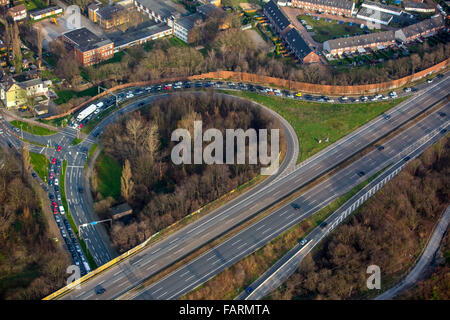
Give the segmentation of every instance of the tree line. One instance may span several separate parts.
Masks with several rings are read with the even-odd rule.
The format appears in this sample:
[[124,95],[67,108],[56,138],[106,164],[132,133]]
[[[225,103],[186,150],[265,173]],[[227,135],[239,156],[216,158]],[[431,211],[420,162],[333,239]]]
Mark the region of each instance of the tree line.
[[65,282],[66,268],[70,263],[68,257],[59,249],[50,235],[45,217],[43,215],[40,199],[31,184],[29,156],[28,150],[24,148],[22,159],[18,159],[13,155],[2,150],[0,156],[2,165],[0,169],[0,299],[40,299],[63,286]]
[[349,217],[347,222],[336,229],[325,239],[323,244],[309,253],[300,264],[297,271],[278,289],[270,297],[274,299],[364,299],[380,294],[382,290],[368,290],[366,286],[367,275],[366,268],[375,264],[381,268],[381,286],[383,291],[392,286],[403,277],[408,268],[420,253],[440,215],[447,208],[450,198],[450,139],[447,138],[426,150],[420,158],[414,160],[395,178],[388,183],[370,199],[353,215]]

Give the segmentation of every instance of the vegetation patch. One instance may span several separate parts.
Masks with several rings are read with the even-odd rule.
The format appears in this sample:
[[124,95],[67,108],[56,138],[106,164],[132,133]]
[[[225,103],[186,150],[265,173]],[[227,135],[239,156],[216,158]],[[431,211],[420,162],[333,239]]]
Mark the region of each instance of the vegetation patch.
[[16,120],[12,120],[14,121],[11,121],[11,124],[18,128],[35,135],[50,135],[55,134],[58,132],[47,128],[41,127],[36,125],[32,125],[27,122],[20,121]]
[[358,128],[406,99],[406,97],[384,102],[346,104],[325,103],[307,102],[278,97],[273,97],[250,92],[243,92],[227,91],[228,94],[235,95],[250,99],[267,107],[275,111],[288,121],[294,129],[298,137],[300,150],[299,155],[298,162],[305,160]]
[[30,163],[32,166],[34,170],[39,176],[42,180],[43,182],[47,182],[47,180],[49,172],[49,165],[50,165],[49,161],[44,155],[32,152],[29,152],[30,156]]

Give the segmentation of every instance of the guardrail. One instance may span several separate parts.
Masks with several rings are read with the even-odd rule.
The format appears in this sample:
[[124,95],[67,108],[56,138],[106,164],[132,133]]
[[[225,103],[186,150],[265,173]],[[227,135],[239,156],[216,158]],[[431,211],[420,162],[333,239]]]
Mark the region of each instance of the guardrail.
[[[383,173],[346,202],[324,221],[329,224],[329,227],[323,231],[322,235],[318,239],[314,241],[316,245],[350,215],[378,191],[389,181],[393,179],[406,165],[410,161],[418,156],[420,154],[411,155],[435,136],[440,134],[441,128],[445,128],[450,124],[449,120],[440,128],[435,129],[425,136],[418,140],[413,144],[406,148],[401,154],[403,154],[402,159],[396,162],[393,166]],[[253,289],[253,291],[244,298],[241,293],[237,298],[237,299],[241,298],[248,299],[257,292],[258,288],[260,288],[270,280],[276,273],[284,268],[289,268],[294,259],[300,259],[300,255],[307,246],[308,250],[305,254],[309,253],[315,246],[309,246],[312,242],[308,242],[305,246],[301,246],[298,244],[286,254],[292,256],[279,266],[275,265],[271,267],[276,269],[263,281]],[[288,278],[286,276],[277,278],[276,284],[281,285],[284,279]],[[408,161],[404,161],[404,156],[412,155]],[[296,267],[289,271],[293,272],[298,268]],[[391,171],[395,166],[395,170]]]

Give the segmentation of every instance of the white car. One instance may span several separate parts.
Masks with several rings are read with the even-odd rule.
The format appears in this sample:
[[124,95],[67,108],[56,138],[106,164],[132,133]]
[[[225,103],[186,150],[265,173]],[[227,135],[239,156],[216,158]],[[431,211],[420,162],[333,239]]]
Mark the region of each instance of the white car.
[[347,96],[343,96],[342,95],[341,100],[345,101],[349,99],[348,98]]
[[54,185],[57,186],[59,185],[59,180],[57,179],[54,180]]

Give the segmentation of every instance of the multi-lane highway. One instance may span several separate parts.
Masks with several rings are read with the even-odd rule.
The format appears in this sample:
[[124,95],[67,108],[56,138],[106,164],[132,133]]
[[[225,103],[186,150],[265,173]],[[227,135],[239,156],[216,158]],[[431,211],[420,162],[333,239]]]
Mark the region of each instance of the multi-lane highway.
[[[256,192],[250,192],[211,214],[202,218],[154,245],[145,249],[132,258],[113,267],[102,274],[82,285],[82,291],[73,290],[63,298],[72,299],[91,298],[94,289],[100,282],[107,290],[100,298],[105,299],[114,298],[143,281],[147,277],[166,267],[196,249],[273,203],[334,167],[341,162],[390,132],[399,125],[409,120],[433,104],[446,95],[449,79],[446,77],[439,82],[427,87],[412,98],[392,110],[386,115],[380,116],[358,130],[304,163],[296,170],[284,177],[272,182],[269,186],[260,189]],[[129,282],[119,282],[120,277],[130,278]],[[161,298],[170,298],[163,295]]]

